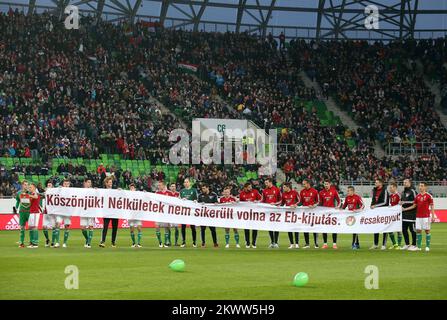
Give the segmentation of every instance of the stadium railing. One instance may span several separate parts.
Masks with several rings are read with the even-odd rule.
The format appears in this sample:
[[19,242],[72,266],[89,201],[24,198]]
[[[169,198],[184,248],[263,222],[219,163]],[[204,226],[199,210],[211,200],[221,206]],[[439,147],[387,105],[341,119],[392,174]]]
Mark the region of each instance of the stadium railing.
[[390,156],[405,155],[427,155],[441,153],[445,153],[447,150],[447,142],[411,142],[407,143],[401,142],[393,142],[387,144],[385,148],[386,153]]

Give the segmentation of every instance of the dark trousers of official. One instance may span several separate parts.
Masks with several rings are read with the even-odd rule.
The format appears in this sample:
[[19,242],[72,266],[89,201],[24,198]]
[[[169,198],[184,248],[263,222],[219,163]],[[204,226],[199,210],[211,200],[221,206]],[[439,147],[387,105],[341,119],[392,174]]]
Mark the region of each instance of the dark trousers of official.
[[[186,242],[186,224],[182,224],[181,226],[181,230],[182,242],[184,245]],[[196,243],[197,234],[195,225],[190,225],[190,227],[192,235],[193,244],[197,244]]]
[[[332,236],[333,243],[336,243],[337,241],[337,234],[333,233]],[[328,234],[327,233],[323,233],[323,242],[326,243],[327,243],[327,238]]]
[[[377,246],[379,245],[379,241],[380,235],[379,233],[375,233],[374,236],[374,245]],[[386,246],[388,233],[383,233],[383,238],[382,245],[385,246]]]
[[299,233],[297,232],[288,232],[288,236],[289,238],[290,244],[299,244]]
[[353,234],[352,241],[352,246],[356,245],[357,246],[359,247],[359,239],[358,234]]
[[[215,244],[217,244],[217,239],[216,228],[210,226],[209,229],[210,229],[214,245]],[[205,232],[207,227],[205,226],[201,226],[201,236],[202,244],[205,244]]]
[[252,232],[252,242],[250,242],[250,231],[249,229],[245,229],[244,231],[245,235],[245,239],[246,245],[248,245],[252,244],[253,246],[257,246],[256,245],[258,230],[251,230]]
[[[304,233],[305,243],[307,245],[309,245],[309,233]],[[314,243],[316,245],[318,245],[318,233],[313,233]]]
[[103,224],[104,224],[102,232],[102,238],[101,242],[103,242],[103,244],[106,240],[109,224],[111,221],[112,223],[112,243],[114,244],[116,241],[117,233],[118,229],[118,225],[119,219],[115,218],[103,218]]
[[269,233],[270,239],[272,244],[278,244],[279,234],[279,232],[277,231],[269,231]]
[[411,245],[415,246],[416,245],[416,241],[415,222],[413,221],[403,221],[402,228],[402,232],[404,239],[406,245],[410,245],[409,236],[408,230],[409,231],[410,231],[412,239]]

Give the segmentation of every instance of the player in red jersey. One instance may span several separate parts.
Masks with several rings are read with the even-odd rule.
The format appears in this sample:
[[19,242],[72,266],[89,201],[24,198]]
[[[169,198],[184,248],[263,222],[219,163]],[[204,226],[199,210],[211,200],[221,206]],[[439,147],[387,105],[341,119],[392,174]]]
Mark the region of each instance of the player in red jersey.
[[[227,186],[228,187],[225,187],[222,193],[222,197],[219,199],[219,203],[229,203],[238,201],[238,199],[232,196],[231,193],[231,187]],[[226,243],[225,248],[229,248],[230,230],[230,228],[225,228],[225,241]],[[240,248],[239,241],[239,236],[238,229],[234,227],[233,231],[236,244],[236,248]]]
[[28,221],[28,225],[30,230],[30,234],[33,234],[33,237],[29,237],[32,239],[28,248],[38,248],[38,227],[41,210],[40,205],[41,197],[39,194],[35,184],[31,183],[29,186],[30,198],[30,216]]
[[[362,199],[359,195],[355,194],[355,190],[353,186],[349,186],[347,189],[347,196],[342,207],[342,209],[344,209],[348,208],[348,210],[354,212],[358,212],[362,211],[365,207]],[[353,234],[352,241],[352,250],[356,250],[360,249],[358,234]]]
[[[168,223],[162,223],[156,222],[156,234],[159,244],[159,248],[165,247],[169,247],[171,246],[170,235],[170,224]],[[172,192],[168,190],[164,181],[159,181],[158,184],[158,189],[155,194],[158,194],[168,196],[172,196]],[[161,239],[161,237],[160,226],[164,228],[164,246]]]
[[[341,208],[341,201],[338,193],[336,189],[331,184],[330,180],[325,180],[324,185],[324,189],[319,192],[320,206],[334,208]],[[333,249],[337,249],[337,234],[333,232],[332,236],[333,242]],[[327,240],[327,233],[323,233],[323,241],[324,243],[322,247],[324,249],[328,249]]]
[[[240,193],[239,195],[239,199],[242,203],[244,201],[251,202],[258,202],[262,200],[262,197],[258,190],[252,188],[252,183],[248,182],[244,184],[243,189]],[[250,243],[252,248],[256,249],[256,243],[258,231],[256,230],[252,230],[252,242],[250,242],[250,232],[249,228],[244,230],[245,235],[246,249],[250,248]]]
[[[179,198],[180,193],[176,190],[176,186],[177,187],[175,182],[171,182],[169,186],[169,191],[171,192],[171,196],[174,197]],[[175,229],[174,232],[174,246],[179,246],[178,242],[179,236],[178,224],[171,224],[172,227],[173,225]]]
[[[267,178],[265,181],[265,189],[263,190],[262,197],[262,202],[274,205],[280,205],[282,200],[281,197],[281,193],[279,188],[273,185],[273,182],[271,178]],[[279,248],[278,242],[279,236],[279,232],[277,231],[269,231],[269,235],[270,237],[271,243],[268,248]]]
[[[393,182],[394,183],[390,183],[389,200],[390,198],[390,206],[394,206],[399,205],[401,198],[400,200],[400,195],[398,192],[398,188],[397,184]],[[400,232],[396,233],[398,234],[398,240],[396,244],[395,234],[392,232],[388,234],[392,242],[392,246],[389,247],[389,249],[393,249],[400,250],[401,245],[402,241],[402,233]]]
[[[293,189],[290,182],[283,183],[282,201],[282,205],[284,206],[295,207],[300,203],[300,199],[299,195],[297,191]],[[297,232],[288,232],[289,241],[290,241],[289,249],[295,248],[299,249],[299,233]]]
[[[304,179],[302,183],[304,188],[300,191],[300,195],[301,203],[303,206],[307,206],[310,208],[314,208],[318,205],[320,201],[319,198],[319,194],[317,190],[311,187],[311,183],[308,179]],[[304,233],[305,242],[305,246],[302,248],[306,249],[310,248],[309,241],[309,233]],[[317,233],[313,233],[314,239],[314,246],[316,249],[319,248],[318,241],[318,235]]]
[[407,209],[410,210],[416,208],[416,223],[417,243],[417,247],[413,248],[413,247],[407,250],[414,251],[420,251],[422,246],[422,230],[424,230],[426,234],[426,252],[430,251],[431,235],[430,231],[430,227],[431,221],[435,220],[434,204],[432,195],[427,192],[427,187],[426,183],[422,182],[419,185],[419,193],[416,197],[412,206]]

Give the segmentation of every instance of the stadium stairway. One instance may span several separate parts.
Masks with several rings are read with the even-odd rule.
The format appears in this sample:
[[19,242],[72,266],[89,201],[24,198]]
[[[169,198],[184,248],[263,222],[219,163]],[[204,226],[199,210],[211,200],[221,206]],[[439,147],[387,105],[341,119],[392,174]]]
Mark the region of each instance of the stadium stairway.
[[[329,97],[329,99],[325,101],[326,107],[327,105],[328,110],[332,111],[336,116],[339,116],[343,124],[350,129],[358,129],[359,127],[352,119],[347,113],[340,108],[338,106],[332,97]],[[322,98],[322,89],[319,84],[315,81],[313,82],[307,75],[303,70],[299,74],[305,85],[309,88],[313,88],[317,94],[318,98]]]
[[[360,126],[356,124],[349,114],[341,109],[337,104],[333,98],[329,96],[329,99],[324,101],[329,111],[333,111],[334,115],[339,117],[343,125],[348,128],[352,130],[353,129],[357,130]],[[323,91],[319,84],[315,81],[311,80],[303,70],[299,74],[304,83],[306,87],[314,89],[318,97],[322,97],[322,93]],[[381,158],[385,155],[385,151],[380,143],[376,140],[374,147],[374,152],[375,156]]]
[[[213,97],[211,98],[216,100],[228,109],[229,113],[235,115],[235,120],[237,117],[237,113],[219,94],[216,94],[212,96]],[[197,75],[193,74],[189,74],[197,81],[200,82],[204,82],[204,80],[200,79]]]
[[181,125],[183,129],[187,129],[188,127],[185,122],[168,108],[161,102],[159,100],[152,96],[150,96],[149,100],[150,102],[155,104],[161,109],[162,113],[172,115]]

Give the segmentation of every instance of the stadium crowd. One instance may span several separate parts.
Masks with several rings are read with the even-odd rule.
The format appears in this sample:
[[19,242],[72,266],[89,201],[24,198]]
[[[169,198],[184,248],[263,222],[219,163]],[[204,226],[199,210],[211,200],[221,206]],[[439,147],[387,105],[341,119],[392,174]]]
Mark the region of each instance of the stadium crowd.
[[294,41],[291,45],[291,52],[297,64],[303,67],[310,76],[321,84],[324,90],[335,96],[336,100],[346,109],[350,112],[355,120],[370,131],[372,135],[384,144],[390,142],[441,142],[446,141],[447,133],[434,109],[434,96],[424,82],[416,60],[423,57],[425,45],[437,53],[436,48],[426,43],[419,46],[415,41],[393,42],[387,45],[379,42],[371,44],[365,41],[326,42],[322,43],[298,41]]

